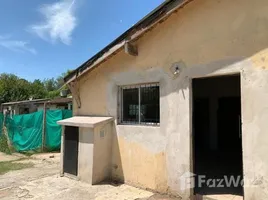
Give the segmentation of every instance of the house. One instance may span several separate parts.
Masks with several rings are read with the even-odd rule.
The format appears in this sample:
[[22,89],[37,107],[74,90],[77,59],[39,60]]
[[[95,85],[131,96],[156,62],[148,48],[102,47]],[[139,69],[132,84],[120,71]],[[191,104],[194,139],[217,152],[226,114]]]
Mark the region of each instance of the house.
[[[45,102],[46,104],[46,108],[50,110],[54,110],[59,109],[64,110],[64,109],[68,110],[72,110],[72,98],[66,97],[67,98],[60,97],[62,98],[57,98],[49,100]],[[44,104],[39,102],[37,103],[36,103],[38,111],[43,110],[44,108]]]
[[10,102],[4,103],[1,105],[1,109],[4,114],[8,113],[13,115],[18,114],[27,114],[42,110],[44,109],[44,105],[46,105],[46,108],[49,109],[72,109],[72,98],[57,98],[55,99],[37,99],[20,101],[14,102]]
[[[102,180],[93,176],[114,180],[164,193],[171,193],[187,199],[196,194],[203,195],[224,194],[237,195],[246,200],[261,200],[268,199],[268,136],[267,132],[268,106],[268,5],[266,0],[238,0],[234,1],[196,0],[189,1],[169,0],[164,3],[65,78],[72,92],[74,100],[74,118],[58,122],[65,127],[63,135],[61,175],[72,173],[79,179],[95,183]],[[236,180],[237,185],[225,183],[232,177]],[[66,165],[75,167],[66,170]],[[100,162],[97,155],[101,155]],[[104,164],[105,158],[109,158]]]
[[1,111],[5,114],[9,114],[13,115],[18,114],[26,114],[35,112],[39,109],[38,108],[37,104],[42,105],[47,101],[50,99],[35,99],[33,100],[28,100],[12,102],[8,102],[1,104]]

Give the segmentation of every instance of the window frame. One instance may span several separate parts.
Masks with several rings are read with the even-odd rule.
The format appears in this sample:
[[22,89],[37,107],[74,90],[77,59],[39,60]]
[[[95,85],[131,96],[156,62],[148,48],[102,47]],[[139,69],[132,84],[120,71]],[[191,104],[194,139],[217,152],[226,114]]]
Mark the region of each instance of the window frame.
[[[159,82],[155,82],[151,83],[146,83],[138,84],[126,85],[118,86],[118,92],[117,99],[118,97],[117,114],[117,124],[120,125],[128,125],[147,126],[160,126],[160,86]],[[159,87],[159,122],[141,122],[141,88],[144,87],[155,87],[155,86]],[[139,114],[138,118],[139,118],[137,122],[131,121],[124,121],[123,118],[123,109],[124,105],[123,100],[123,90],[125,89],[138,89],[138,104],[139,108],[138,112]]]

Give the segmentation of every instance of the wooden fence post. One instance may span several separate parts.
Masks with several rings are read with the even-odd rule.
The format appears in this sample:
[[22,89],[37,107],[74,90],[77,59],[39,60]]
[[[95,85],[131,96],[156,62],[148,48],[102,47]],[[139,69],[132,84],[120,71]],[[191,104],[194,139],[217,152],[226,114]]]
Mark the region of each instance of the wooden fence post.
[[43,153],[44,151],[45,146],[45,142],[46,128],[46,110],[47,112],[46,105],[47,107],[46,103],[45,101],[44,105],[43,116],[43,124],[42,139],[42,149],[41,149]]
[[61,139],[61,143],[60,158],[60,176],[63,177],[64,175],[64,154],[65,150],[64,148],[65,142],[64,144],[65,140],[65,126],[62,126]]

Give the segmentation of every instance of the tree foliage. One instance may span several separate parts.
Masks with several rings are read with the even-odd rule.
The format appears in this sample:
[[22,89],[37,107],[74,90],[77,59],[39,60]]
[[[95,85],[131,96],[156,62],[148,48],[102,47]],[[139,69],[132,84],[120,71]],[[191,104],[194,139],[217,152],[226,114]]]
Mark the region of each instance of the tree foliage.
[[17,101],[27,100],[31,98],[33,99],[50,98],[54,98],[60,96],[60,89],[62,89],[64,82],[63,78],[69,73],[72,71],[68,70],[67,72],[63,74],[56,78],[49,78],[42,81],[38,79],[37,79],[32,82],[28,81],[17,76],[13,74],[9,74],[5,73],[0,74],[0,103],[8,102]]
[[0,77],[0,101],[2,102],[6,102],[24,100],[28,98],[29,98],[30,88],[30,84],[27,80],[23,79],[20,78],[13,74],[1,74]]
[[30,92],[30,96],[34,99],[40,99],[46,97],[47,95],[46,89],[42,81],[38,79],[37,79],[33,81],[31,85]]

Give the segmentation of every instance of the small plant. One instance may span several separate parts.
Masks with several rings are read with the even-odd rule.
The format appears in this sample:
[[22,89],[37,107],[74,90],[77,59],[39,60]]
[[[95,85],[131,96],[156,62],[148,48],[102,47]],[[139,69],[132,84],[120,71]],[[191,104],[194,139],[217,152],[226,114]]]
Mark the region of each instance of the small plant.
[[34,164],[30,162],[28,163],[20,163],[16,161],[20,161],[18,160],[15,161],[12,161],[0,162],[0,175],[4,174],[10,171],[17,170],[19,170],[32,167]]
[[0,152],[3,152],[7,154],[10,154],[14,151],[10,149],[8,144],[8,140],[5,134],[1,134],[0,137]]

